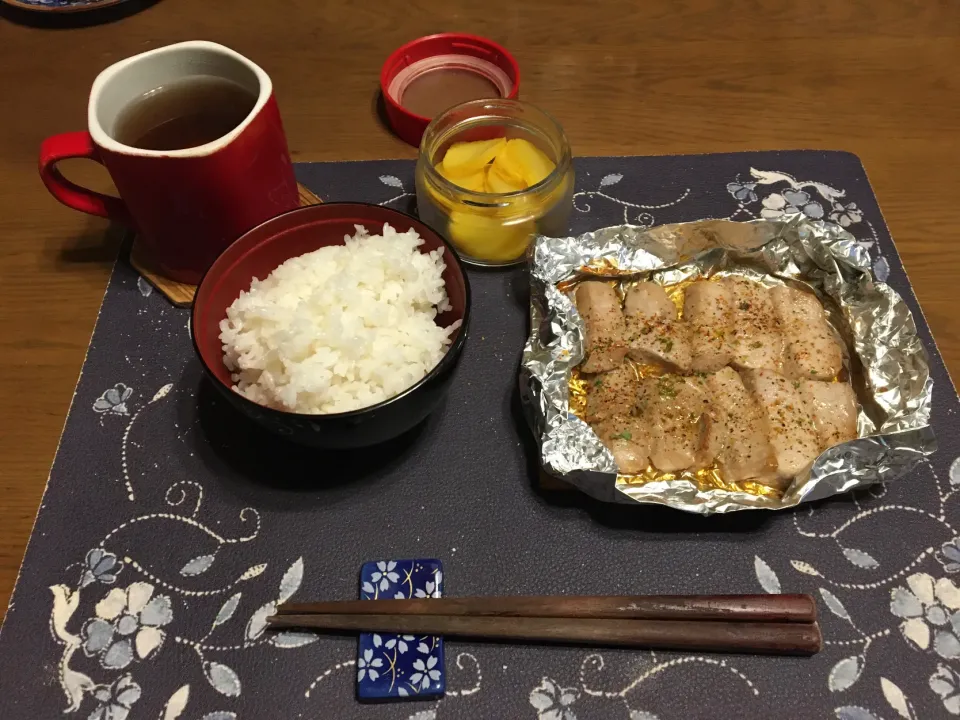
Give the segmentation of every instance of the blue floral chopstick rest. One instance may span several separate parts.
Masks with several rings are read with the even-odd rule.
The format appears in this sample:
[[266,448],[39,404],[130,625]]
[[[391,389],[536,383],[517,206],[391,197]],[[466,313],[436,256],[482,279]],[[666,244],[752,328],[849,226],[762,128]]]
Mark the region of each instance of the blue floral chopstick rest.
[[[402,635],[387,633],[362,633],[360,637],[357,663],[358,697],[362,700],[381,700],[399,698],[432,698],[443,695],[445,690],[443,637]],[[434,559],[416,559],[412,560],[386,560],[365,563],[361,568],[360,581],[360,598],[367,599],[439,598],[442,594],[443,578],[441,561]]]

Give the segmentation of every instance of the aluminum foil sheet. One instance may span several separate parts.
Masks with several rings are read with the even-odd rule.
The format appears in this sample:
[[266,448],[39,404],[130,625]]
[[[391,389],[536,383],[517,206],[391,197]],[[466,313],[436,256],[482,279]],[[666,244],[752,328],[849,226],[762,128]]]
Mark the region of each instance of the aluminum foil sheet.
[[[777,510],[899,477],[936,449],[936,438],[929,423],[932,388],[927,354],[918,337],[912,313],[896,291],[873,277],[868,252],[839,226],[797,216],[783,221],[740,222],[708,220],[654,227],[615,226],[568,238],[537,237],[531,253],[531,331],[523,353],[520,384],[526,415],[537,441],[542,469],[602,501],[657,504],[704,515],[755,508]],[[846,370],[859,401],[858,439],[828,449],[782,492],[753,483],[726,483],[716,473],[619,475],[612,454],[577,414],[577,368],[584,356],[584,325],[570,296],[577,282],[585,278],[610,278],[626,282],[651,278],[667,286],[683,286],[683,282],[718,275],[740,275],[771,285],[801,283],[814,290],[826,307],[829,320],[847,344]]]

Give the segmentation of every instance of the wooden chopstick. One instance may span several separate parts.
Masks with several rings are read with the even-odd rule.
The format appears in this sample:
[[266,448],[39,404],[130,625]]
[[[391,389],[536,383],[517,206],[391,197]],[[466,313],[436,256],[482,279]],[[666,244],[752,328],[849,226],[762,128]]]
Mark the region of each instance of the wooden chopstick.
[[309,603],[289,603],[278,606],[277,615],[431,615],[454,616],[674,620],[695,621],[732,621],[782,623],[811,623],[816,621],[816,602],[808,595],[721,595],[716,596],[554,596],[469,597],[399,600],[359,600]]
[[283,614],[267,618],[270,628],[306,628],[341,631],[390,632],[417,635],[438,635],[500,640],[512,640],[663,649],[795,655],[811,655],[821,650],[822,640],[817,623],[789,622],[757,622],[701,620],[669,620],[590,618],[486,616],[415,614]]
[[373,600],[282,604],[268,621],[271,628],[308,628],[338,631],[358,631],[457,636],[482,639],[530,641],[685,650],[811,655],[821,649],[821,634],[816,622],[816,603],[808,595],[725,595],[721,596],[609,596],[478,597],[399,600]]

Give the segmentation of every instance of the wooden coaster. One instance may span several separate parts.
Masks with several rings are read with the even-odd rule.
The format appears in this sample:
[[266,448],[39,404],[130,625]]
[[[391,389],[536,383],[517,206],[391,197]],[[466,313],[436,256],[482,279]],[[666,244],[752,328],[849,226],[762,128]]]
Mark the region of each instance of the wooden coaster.
[[[130,263],[139,274],[178,307],[188,307],[192,305],[197,286],[177,282],[167,278],[152,268],[149,258],[142,248],[139,238],[135,238],[130,255]],[[322,202],[320,198],[301,184],[298,184],[300,203],[301,207],[318,204]]]

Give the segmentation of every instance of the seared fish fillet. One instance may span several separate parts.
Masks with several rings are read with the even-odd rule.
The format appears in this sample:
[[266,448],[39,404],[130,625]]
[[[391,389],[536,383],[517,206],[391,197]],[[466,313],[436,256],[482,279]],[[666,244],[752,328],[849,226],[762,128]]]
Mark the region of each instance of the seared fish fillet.
[[636,474],[645,471],[649,464],[650,441],[648,432],[644,424],[639,418],[627,415],[615,415],[592,426],[599,439],[612,453],[620,473],[629,474]]
[[614,288],[602,281],[584,281],[575,290],[575,302],[585,325],[585,352],[586,358],[581,365],[582,371],[588,373],[606,372],[618,367],[622,364],[627,351],[625,336],[625,325],[619,298]]
[[649,430],[651,439],[650,460],[655,467],[664,472],[676,472],[693,467],[698,462],[702,439],[705,434],[706,413],[705,394],[692,382],[677,375],[666,375],[656,378],[647,378],[642,381],[638,409]]
[[627,362],[608,372],[583,378],[588,384],[585,418],[588,423],[604,420],[614,415],[629,415],[636,404],[639,382],[633,369]]
[[750,480],[776,486],[775,478],[776,460],[769,440],[766,420],[759,406],[746,389],[739,375],[729,366],[705,378],[718,423],[722,424],[726,437],[726,442],[717,456],[717,461],[726,478],[732,481]]
[[630,357],[640,363],[660,363],[682,371],[689,370],[691,363],[690,339],[686,324],[678,320],[676,308],[661,286],[652,282],[640,282],[626,293],[624,304]]
[[780,321],[785,344],[783,360],[783,374],[794,379],[813,380],[828,380],[834,378],[842,368],[843,352],[839,341],[826,319],[823,307],[814,295],[789,287],[777,287],[770,291],[775,309]]
[[709,376],[704,373],[685,378],[686,382],[691,383],[701,392],[703,407],[700,424],[700,438],[692,469],[699,470],[713,465],[724,452],[729,442],[729,432],[727,427],[726,416],[713,401],[711,391],[707,382]]
[[637,283],[627,291],[624,300],[624,313],[628,316],[637,315],[651,319],[674,320],[677,316],[676,307],[667,294],[663,287],[654,282],[646,281]]
[[691,369],[698,372],[714,372],[728,365],[733,358],[733,350],[731,344],[733,325],[733,295],[729,286],[723,283],[702,280],[692,284],[685,290],[683,316],[689,328],[691,341],[692,357]]
[[857,437],[857,420],[858,404],[852,387],[847,383],[807,380],[801,382],[801,392],[812,412],[820,441],[820,449],[824,450]]
[[731,290],[733,299],[733,334],[732,341],[733,357],[732,364],[739,368],[754,369],[764,368],[777,369],[781,358],[783,342],[779,326],[769,291],[763,286],[753,281],[740,278],[726,278],[719,281]]
[[755,397],[766,414],[770,442],[777,460],[777,475],[784,486],[789,484],[789,480],[809,467],[820,451],[820,441],[811,411],[800,394],[799,386],[794,388],[794,382],[771,370],[762,369],[743,371],[742,376],[745,384]]

